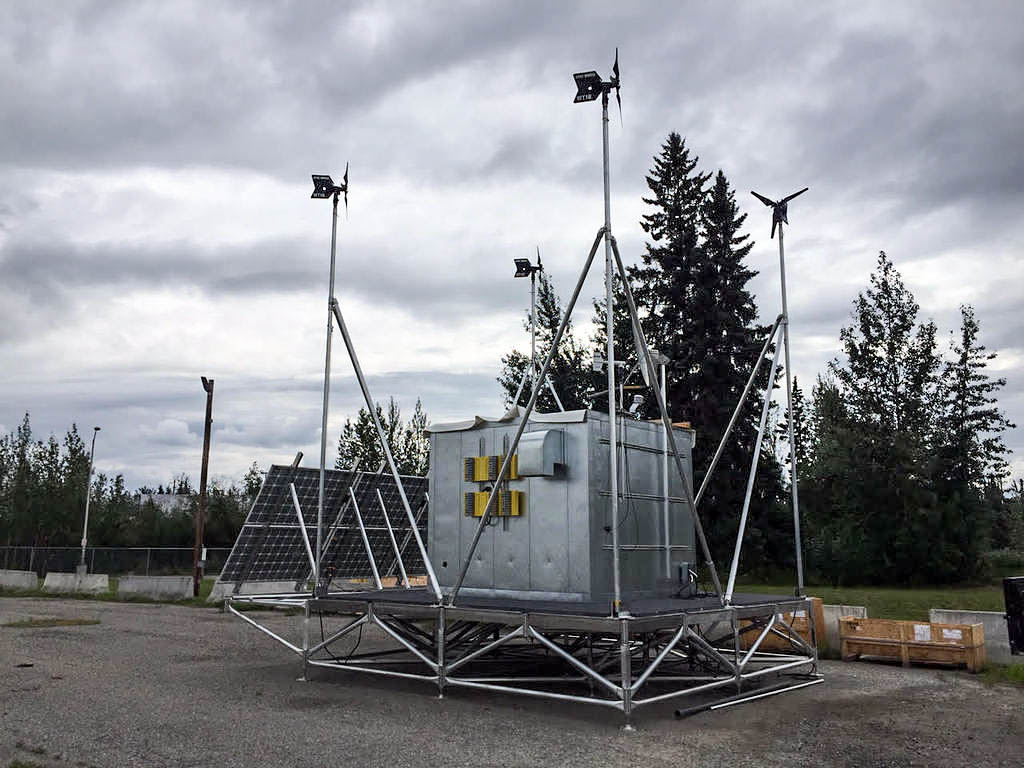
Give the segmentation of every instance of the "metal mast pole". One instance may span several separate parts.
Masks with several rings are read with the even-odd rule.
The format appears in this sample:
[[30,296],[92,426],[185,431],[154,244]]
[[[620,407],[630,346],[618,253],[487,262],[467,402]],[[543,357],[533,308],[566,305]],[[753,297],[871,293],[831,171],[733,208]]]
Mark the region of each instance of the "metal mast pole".
[[[669,498],[668,429],[663,426],[662,441],[663,464],[662,468],[663,480],[663,525],[664,529],[666,578],[671,578],[670,531],[670,521]],[[661,388],[663,400],[667,403],[666,370],[667,365],[663,358],[661,365]],[[640,361],[641,366],[645,361]]]
[[794,436],[794,419],[792,394],[790,352],[789,322],[787,298],[784,248],[784,225],[779,222],[779,257],[780,263],[784,350],[788,415],[788,436],[791,455],[791,486],[794,526],[796,566],[797,570],[797,596],[802,596],[804,592],[804,584],[798,491],[797,451]]
[[612,260],[610,210],[610,187],[608,113],[608,88],[602,90],[603,183],[604,193],[605,286],[606,292],[606,350],[609,422],[610,488],[613,570],[613,614],[618,614],[621,601],[620,556],[619,549],[617,431],[615,399],[614,307],[613,285],[615,272]]
[[81,542],[81,556],[80,563],[77,570],[81,576],[87,572],[86,559],[87,535],[91,489],[91,483],[93,471],[93,465],[96,436],[101,427],[95,426],[91,445],[89,467],[87,481],[83,531]]
[[198,510],[195,522],[195,536],[193,572],[193,596],[198,598],[201,579],[202,545],[207,507],[207,490],[208,468],[212,421],[212,406],[214,387],[214,380],[201,377],[202,384],[207,396],[204,427],[204,438],[201,469]]
[[[335,190],[332,199],[332,225],[329,286],[325,364],[321,436],[321,444],[319,474],[315,566],[313,575],[314,591],[319,585],[320,562],[322,550],[322,528],[325,487],[325,473],[331,362],[331,348],[333,324],[336,248],[336,236],[338,216],[338,205],[340,190]],[[370,411],[374,411],[371,404]]]
[[530,369],[530,377],[531,387],[536,387],[536,357],[535,353],[536,339],[536,271],[531,269],[531,344]]

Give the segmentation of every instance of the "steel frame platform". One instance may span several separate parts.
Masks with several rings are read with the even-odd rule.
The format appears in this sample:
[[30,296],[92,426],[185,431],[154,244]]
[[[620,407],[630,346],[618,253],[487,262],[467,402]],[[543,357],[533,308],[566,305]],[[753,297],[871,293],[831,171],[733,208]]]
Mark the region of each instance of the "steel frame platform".
[[[772,681],[771,694],[818,682],[816,640],[804,641],[783,616],[811,609],[807,598],[735,593],[731,604],[724,607],[716,596],[635,600],[616,616],[609,615],[608,604],[464,597],[455,605],[440,604],[428,589],[396,589],[332,593],[319,597],[304,593],[233,596],[225,599],[225,609],[284,645],[301,658],[304,680],[311,666],[418,680],[436,685],[441,698],[451,688],[465,688],[598,705],[621,711],[628,728],[633,711],[641,706],[696,694],[725,691],[728,695],[702,703],[700,708],[715,708],[766,695],[767,688],[749,691],[752,685]],[[236,608],[245,605],[302,608],[302,646],[289,642]],[[375,626],[394,642],[390,647],[335,657],[330,647],[363,626]],[[351,619],[316,643],[310,639],[310,618],[315,615],[345,616]],[[763,641],[772,634],[782,650],[762,650]],[[799,678],[783,684],[777,678],[799,674]]]

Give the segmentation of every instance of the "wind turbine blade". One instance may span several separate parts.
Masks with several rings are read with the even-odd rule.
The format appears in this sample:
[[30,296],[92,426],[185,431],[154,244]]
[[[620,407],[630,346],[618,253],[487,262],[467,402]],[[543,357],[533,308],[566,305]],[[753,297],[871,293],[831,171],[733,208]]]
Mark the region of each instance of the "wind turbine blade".
[[770,240],[774,238],[775,231],[777,224],[777,219],[773,216],[771,232]]
[[754,191],[751,191],[751,194],[764,203],[766,206],[773,207],[775,206],[775,202]]
[[618,58],[618,49],[616,46],[615,53],[615,58],[613,66],[613,74],[617,82],[620,76]]
[[784,198],[780,203],[786,203],[791,200],[807,191],[808,191],[809,187],[805,187],[799,191],[792,194]]
[[542,269],[542,265],[540,253],[539,248],[539,244],[536,249],[537,251],[537,263],[538,269]]
[[616,98],[618,106],[620,117],[620,129],[623,125],[622,111],[621,104],[621,99],[618,86],[616,88]]

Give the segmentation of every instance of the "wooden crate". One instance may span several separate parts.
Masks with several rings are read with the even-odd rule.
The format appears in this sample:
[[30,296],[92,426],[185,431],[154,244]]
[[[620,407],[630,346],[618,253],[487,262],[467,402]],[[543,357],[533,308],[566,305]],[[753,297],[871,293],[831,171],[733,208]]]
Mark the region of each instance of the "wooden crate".
[[[381,583],[383,588],[401,587],[405,586],[399,576],[381,576]],[[427,586],[427,577],[424,575],[410,575],[407,576],[411,587]],[[352,578],[345,581],[357,585],[366,585],[373,586],[373,582],[372,578]]]
[[[809,598],[811,602],[810,617],[806,610],[799,610],[793,613],[782,613],[783,620],[792,627],[801,638],[810,645],[812,641],[811,634],[811,625],[813,621],[814,638],[819,649],[824,648],[825,638],[823,603],[822,598]],[[763,640],[759,646],[759,650],[778,652],[785,652],[793,650],[792,643],[774,633],[770,632]],[[748,650],[756,640],[761,629],[747,631],[740,635],[740,650]],[[739,624],[741,628],[751,625],[751,620],[740,620]]]
[[841,655],[844,662],[866,656],[898,660],[906,667],[911,663],[938,663],[964,665],[971,672],[979,672],[985,663],[984,633],[982,624],[949,624],[847,617],[839,618]]

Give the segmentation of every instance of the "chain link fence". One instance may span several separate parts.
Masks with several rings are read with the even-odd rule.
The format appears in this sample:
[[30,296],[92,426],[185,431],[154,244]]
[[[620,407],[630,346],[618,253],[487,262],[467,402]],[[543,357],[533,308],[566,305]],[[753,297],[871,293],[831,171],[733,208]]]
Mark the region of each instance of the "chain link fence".
[[[193,573],[193,549],[189,547],[86,547],[85,560],[90,573],[149,575],[183,575]],[[0,546],[0,569],[34,571],[40,578],[44,578],[47,572],[73,572],[81,560],[81,547],[69,547]],[[230,552],[230,548],[211,548],[206,549],[205,575],[219,574]]]

